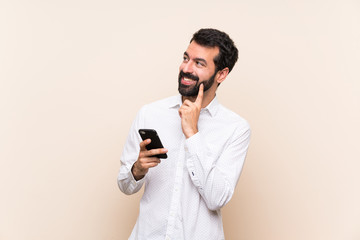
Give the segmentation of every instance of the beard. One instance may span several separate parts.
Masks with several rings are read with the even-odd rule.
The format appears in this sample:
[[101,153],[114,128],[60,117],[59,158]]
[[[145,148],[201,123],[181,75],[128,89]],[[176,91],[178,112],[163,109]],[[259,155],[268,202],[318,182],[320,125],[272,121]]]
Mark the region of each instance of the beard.
[[[215,73],[207,80],[200,82],[199,84],[199,77],[193,75],[188,73],[185,73],[182,71],[179,72],[178,83],[178,89],[179,93],[183,96],[190,97],[194,97],[198,95],[199,89],[201,83],[204,85],[204,92],[208,90],[213,85],[215,77],[217,72],[215,70]],[[191,79],[197,82],[196,83],[194,86],[185,85],[181,83],[181,80],[183,77]]]

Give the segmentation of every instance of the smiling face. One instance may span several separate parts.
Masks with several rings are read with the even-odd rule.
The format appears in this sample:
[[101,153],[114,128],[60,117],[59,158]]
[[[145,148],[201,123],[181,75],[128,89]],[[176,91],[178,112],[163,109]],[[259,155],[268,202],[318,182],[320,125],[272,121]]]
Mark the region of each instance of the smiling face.
[[192,97],[197,96],[199,89],[200,84],[203,83],[204,85],[204,92],[205,92],[214,86],[216,75],[216,67],[214,62],[214,58],[220,53],[218,47],[204,47],[198,44],[194,41],[192,41],[184,53],[183,61],[179,69],[179,84],[178,88],[179,92],[182,96],[188,96]]

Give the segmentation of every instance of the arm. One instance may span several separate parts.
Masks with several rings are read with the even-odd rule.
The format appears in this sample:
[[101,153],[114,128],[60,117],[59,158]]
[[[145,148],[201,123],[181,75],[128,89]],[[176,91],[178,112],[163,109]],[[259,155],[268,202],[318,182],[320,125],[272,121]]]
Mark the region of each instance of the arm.
[[143,109],[141,109],[137,115],[131,127],[126,141],[124,147],[121,157],[121,165],[117,179],[118,187],[119,185],[120,190],[126,194],[132,194],[138,192],[141,188],[144,182],[145,178],[143,178],[138,181],[135,179],[131,171],[133,165],[137,160],[140,149],[140,144],[141,140],[139,134],[138,136],[137,130],[143,121],[142,117],[142,113]]
[[185,144],[186,160],[186,164],[188,172],[193,183],[204,200],[210,210],[218,210],[230,201],[241,172],[248,147],[250,138],[250,130],[248,124],[247,126],[240,129],[236,129],[229,144],[226,147],[218,159],[214,159],[211,154],[211,148],[206,147],[206,140],[202,138],[201,133],[199,132],[186,140]]
[[141,125],[142,119],[142,111],[140,111],[132,125],[130,131],[129,135],[126,141],[122,156],[121,157],[121,165],[117,180],[120,190],[126,194],[132,194],[138,192],[141,188],[145,180],[145,176],[150,168],[157,166],[160,162],[160,159],[156,157],[151,156],[164,153],[168,150],[163,148],[159,149],[147,150],[146,147],[151,141],[150,139],[140,142],[140,138],[138,132],[137,132]]
[[232,135],[220,156],[213,156],[211,147],[206,145],[206,141],[198,130],[197,125],[202,104],[203,94],[203,84],[201,84],[198,95],[194,103],[187,100],[185,100],[179,110],[181,120],[182,130],[186,138],[185,145],[186,166],[191,179],[194,185],[206,203],[209,209],[215,211],[219,209],[227,203],[231,198],[240,175],[249,144],[250,134],[250,129],[248,124],[239,123],[238,127],[234,127],[234,133]]

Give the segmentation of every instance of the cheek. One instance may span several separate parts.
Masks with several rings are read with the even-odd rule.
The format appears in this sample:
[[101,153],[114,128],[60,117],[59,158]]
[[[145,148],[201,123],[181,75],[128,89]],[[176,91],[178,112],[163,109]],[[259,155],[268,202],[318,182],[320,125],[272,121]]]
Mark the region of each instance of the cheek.
[[184,69],[184,65],[186,64],[182,63],[181,63],[179,67],[179,72]]
[[201,82],[204,81],[206,81],[212,76],[204,72],[198,72],[198,76]]

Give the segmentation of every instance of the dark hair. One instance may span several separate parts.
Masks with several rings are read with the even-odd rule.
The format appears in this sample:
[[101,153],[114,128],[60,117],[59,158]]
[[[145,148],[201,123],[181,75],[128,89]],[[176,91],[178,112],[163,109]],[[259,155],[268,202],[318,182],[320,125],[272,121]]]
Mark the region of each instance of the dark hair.
[[216,72],[225,68],[228,67],[230,72],[235,64],[238,58],[238,50],[234,43],[226,33],[220,31],[215,29],[208,28],[206,29],[201,29],[194,34],[190,42],[194,41],[198,44],[202,46],[209,47],[219,47],[219,54],[214,58],[214,62],[216,67]]

